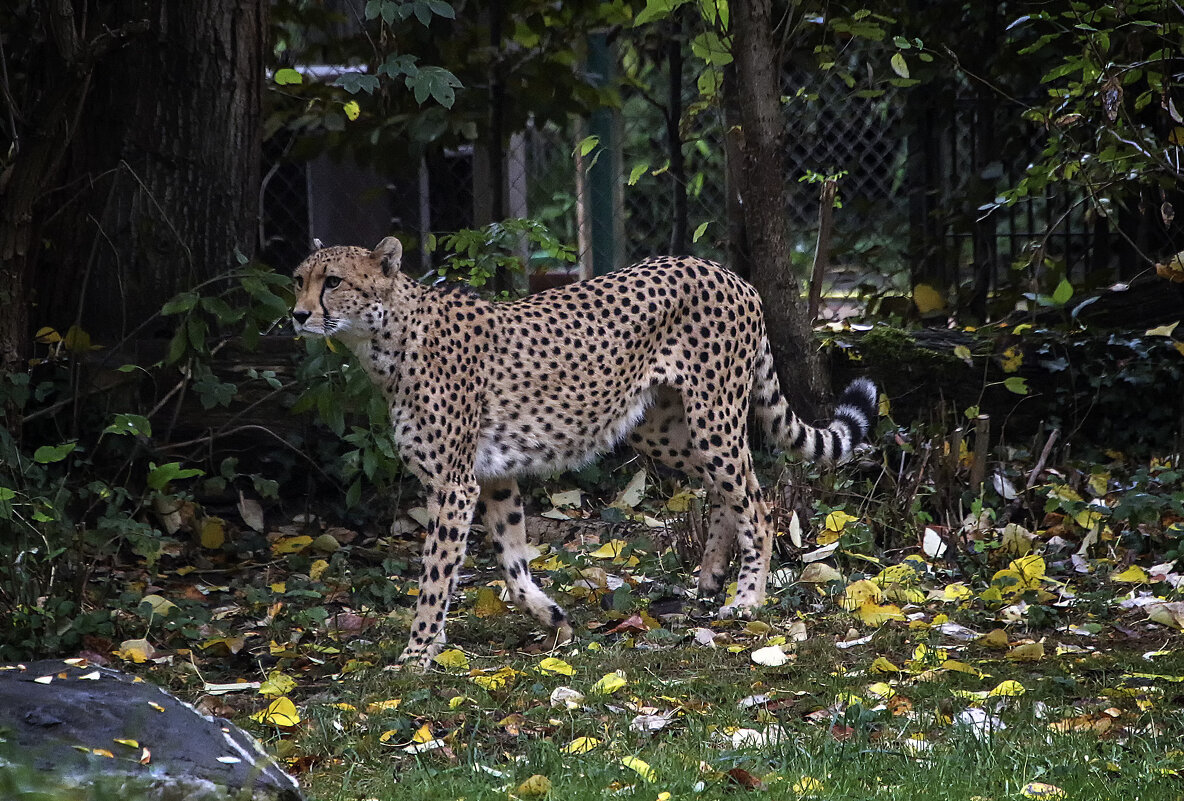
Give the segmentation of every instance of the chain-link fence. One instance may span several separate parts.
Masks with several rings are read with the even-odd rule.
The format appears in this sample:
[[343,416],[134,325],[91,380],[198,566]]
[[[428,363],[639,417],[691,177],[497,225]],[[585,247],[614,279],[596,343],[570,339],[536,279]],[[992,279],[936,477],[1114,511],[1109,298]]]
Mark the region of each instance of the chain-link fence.
[[[837,75],[788,68],[783,77],[788,134],[785,151],[787,212],[796,262],[804,271],[813,255],[819,187],[809,179],[837,175],[842,208],[836,210],[831,279],[846,287],[905,290],[918,276],[952,288],[972,280],[982,294],[1014,280],[1010,267],[1037,246],[1071,270],[1106,269],[1112,264],[1103,226],[1090,226],[1075,199],[1051,194],[1020,207],[985,214],[976,207],[1015,180],[1038,146],[1028,132],[995,133],[1002,124],[991,106],[965,87],[925,97],[892,87],[872,98],[851,90]],[[680,227],[686,251],[723,260],[728,252],[728,184],[722,110],[712,106],[680,121],[682,170],[672,170],[667,123],[661,108],[639,94],[626,91],[616,117],[614,140],[585,153],[580,145],[589,130],[584,120],[528,127],[510,136],[504,155],[501,204],[491,203],[489,156],[481,142],[456,148],[429,148],[419,164],[398,177],[327,155],[306,158],[298,135],[280,132],[268,144],[261,198],[260,236],[265,257],[278,267],[297,263],[315,236],[327,243],[372,244],[393,232],[405,237],[410,267],[428,269],[434,257],[423,248],[428,236],[491,222],[491,210],[499,206],[504,216],[532,217],[545,223],[555,235],[579,249],[583,270],[588,271],[592,227],[587,177],[605,147],[613,149],[612,250],[616,266],[678,247]],[[335,73],[324,68],[308,70],[309,79],[331,81]],[[698,98],[693,79],[685,90],[684,107]],[[546,254],[523,254],[529,264],[547,264]],[[685,193],[685,215],[678,214],[680,193]]]

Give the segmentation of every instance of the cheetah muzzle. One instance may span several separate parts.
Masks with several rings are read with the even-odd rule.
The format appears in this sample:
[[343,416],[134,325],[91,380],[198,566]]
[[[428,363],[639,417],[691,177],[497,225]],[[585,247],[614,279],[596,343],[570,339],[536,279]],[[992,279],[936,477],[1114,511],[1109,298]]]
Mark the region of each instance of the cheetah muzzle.
[[584,464],[626,439],[636,450],[703,481],[711,507],[711,523],[698,578],[700,596],[716,596],[725,584],[733,541],[740,557],[737,594],[720,616],[748,615],[763,604],[773,542],[768,512],[754,472],[746,429],[750,406],[772,440],[806,458],[832,461],[846,456],[865,435],[876,413],[877,390],[869,380],[856,380],[841,394],[831,422],[820,429],[803,423],[788,409],[775,371],[759,296],[751,286],[718,264],[694,258],[657,257],[605,275],[510,302],[492,302],[460,292],[427,288],[400,273],[402,245],[390,236],[372,250],[343,246],[318,249],[296,269],[295,329],[305,335],[334,336],[355,355],[388,401],[394,437],[403,461],[425,486],[430,517],[423,553],[419,594],[409,642],[396,664],[426,669],[445,642],[445,620],[473,519],[481,519],[488,530],[513,603],[556,631],[558,643],[572,635],[566,614],[531,578],[518,476],[550,473]]

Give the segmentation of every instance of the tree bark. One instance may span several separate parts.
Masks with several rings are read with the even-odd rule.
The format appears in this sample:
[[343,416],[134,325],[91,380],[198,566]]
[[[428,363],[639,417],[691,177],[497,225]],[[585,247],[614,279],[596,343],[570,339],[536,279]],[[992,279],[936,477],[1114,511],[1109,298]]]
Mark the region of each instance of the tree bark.
[[145,19],[148,31],[108,58],[93,73],[78,135],[68,153],[66,169],[44,237],[47,244],[31,281],[37,303],[32,324],[64,328],[77,321],[99,342],[117,340],[154,313],[172,294],[235,268],[235,249],[250,257],[256,240],[267,1],[263,0],[209,0],[203,3],[159,3],[143,0],[100,2],[102,19]]
[[784,152],[785,116],[780,103],[781,58],[773,38],[775,29],[770,0],[739,0],[731,5],[731,21],[734,33],[735,82],[732,88],[736,91],[743,139],[740,145],[741,201],[750,254],[751,280],[763,298],[769,338],[785,395],[799,414],[814,417],[819,403],[829,397],[828,382],[802,301],[799,280],[793,275],[787,231]]

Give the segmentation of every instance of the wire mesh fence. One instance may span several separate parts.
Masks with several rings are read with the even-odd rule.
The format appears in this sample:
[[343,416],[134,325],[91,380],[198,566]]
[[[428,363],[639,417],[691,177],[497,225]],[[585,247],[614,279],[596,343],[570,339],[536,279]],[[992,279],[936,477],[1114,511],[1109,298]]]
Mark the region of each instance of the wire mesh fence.
[[[1033,248],[1064,263],[1066,271],[1109,269],[1112,261],[1104,227],[1089,223],[1077,199],[1051,194],[1023,206],[985,214],[976,207],[1015,179],[1040,143],[1027,132],[999,147],[998,115],[965,87],[924,99],[893,87],[872,98],[852,91],[834,74],[788,68],[783,76],[787,133],[785,156],[786,203],[796,261],[804,267],[813,255],[819,188],[808,177],[837,174],[842,208],[835,212],[834,278],[845,285],[904,290],[922,273],[952,288],[973,280],[984,293],[1017,280],[1009,265],[1029,257]],[[572,119],[566,124],[529,125],[510,136],[504,151],[502,203],[491,203],[488,143],[428,149],[416,168],[399,176],[324,154],[308,158],[297,134],[281,132],[268,141],[261,188],[260,241],[265,258],[277,266],[293,265],[306,253],[313,236],[329,243],[371,244],[394,232],[404,236],[412,268],[430,269],[436,256],[427,251],[428,236],[491,222],[490,209],[540,220],[561,240],[576,246],[586,270],[590,246],[587,177],[601,152],[580,147],[588,129],[584,120]],[[616,117],[614,141],[598,145],[614,148],[613,249],[616,266],[677,248],[676,226],[683,225],[685,248],[694,254],[723,260],[728,252],[728,183],[723,112],[715,106],[680,120],[682,169],[673,171],[666,120],[651,101],[626,91]],[[309,70],[313,80],[331,81],[337,76],[331,68]],[[529,264],[545,264],[546,254],[522,254]],[[685,101],[695,101],[697,88],[689,81]],[[674,213],[685,193],[685,220]]]

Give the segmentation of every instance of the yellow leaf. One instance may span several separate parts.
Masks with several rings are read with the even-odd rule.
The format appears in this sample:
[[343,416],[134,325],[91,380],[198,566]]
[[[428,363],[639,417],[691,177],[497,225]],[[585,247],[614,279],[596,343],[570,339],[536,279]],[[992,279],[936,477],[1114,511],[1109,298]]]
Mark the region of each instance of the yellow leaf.
[[824,789],[824,784],[819,780],[810,776],[802,776],[799,780],[794,783],[792,788],[794,793],[799,796],[812,796],[821,793]]
[[301,719],[293,702],[285,696],[273,700],[265,709],[250,715],[251,719],[257,722],[286,728],[298,725]]
[[421,744],[432,741],[434,738],[429,724],[425,723],[415,731],[412,737],[412,742]]
[[1014,647],[1005,654],[1005,658],[1012,661],[1038,661],[1044,657],[1044,646],[1042,642],[1034,642],[1021,645]]
[[114,754],[110,750],[101,748],[94,748],[90,751],[96,755],[105,757],[110,758],[114,758]]
[[621,761],[624,766],[636,772],[645,782],[652,783],[657,780],[657,774],[647,763],[639,758],[632,756],[625,756]]
[[945,301],[942,293],[929,284],[919,284],[913,287],[913,300],[920,314],[924,315],[945,309]]
[[36,332],[35,337],[36,341],[42,344],[52,344],[62,341],[61,335],[52,327],[42,327]]
[[279,555],[299,553],[311,545],[313,541],[313,537],[306,535],[297,535],[299,536],[284,537],[277,540],[271,545],[271,550],[274,555]]
[[200,525],[199,540],[202,548],[213,550],[222,548],[226,540],[225,529],[225,522],[222,518],[212,516],[203,518]]
[[829,529],[824,529],[817,534],[816,541],[817,546],[826,546],[838,541],[841,535],[840,533]]
[[1155,603],[1146,608],[1149,621],[1179,630],[1184,630],[1184,602],[1171,602]]
[[1030,586],[1034,586],[1045,577],[1046,569],[1046,563],[1042,556],[1036,554],[1032,554],[1012,561],[1009,567],[1019,573]]
[[1023,352],[1018,348],[1014,346],[1008,348],[1003,352],[1001,362],[1002,370],[1006,373],[1013,373],[1017,371],[1023,362]]
[[944,600],[954,602],[960,601],[971,597],[971,591],[964,583],[956,582],[948,585],[944,588],[942,594]]
[[590,751],[602,743],[599,739],[590,737],[582,736],[574,739],[560,751],[570,754],[581,754]]
[[1174,331],[1179,324],[1179,320],[1169,324],[1167,324],[1152,328],[1145,331],[1145,336],[1150,336],[1171,337]]
[[1065,791],[1059,787],[1051,784],[1040,782],[1030,782],[1021,787],[1021,795],[1030,799],[1065,799],[1067,795]]
[[1022,695],[1026,692],[1026,688],[1019,681],[1013,680],[1006,680],[1001,682],[987,693],[988,696],[1005,697],[1014,697]]
[[508,607],[500,598],[495,590],[490,587],[481,587],[477,591],[473,612],[476,617],[484,619],[503,615],[508,611]]
[[140,746],[139,741],[132,739],[114,738],[114,742],[121,745],[132,748],[139,748]]
[[613,539],[609,542],[604,544],[599,548],[589,554],[592,558],[606,558],[610,559],[619,557],[622,551],[627,544],[624,540],[617,539]]
[[559,675],[571,676],[575,674],[574,668],[568,663],[561,659],[553,657],[549,657],[540,661],[536,668],[541,672]]
[[500,669],[493,673],[487,673],[483,672],[479,674],[471,676],[471,681],[489,691],[499,690],[504,688],[515,680],[521,673],[507,666]]
[[548,777],[536,773],[524,781],[518,786],[516,792],[519,796],[526,797],[540,797],[548,795],[551,792],[552,784]]
[[951,659],[947,659],[941,663],[941,670],[960,672],[980,678],[984,677],[986,674],[974,667],[962,661]]
[[63,343],[66,349],[73,353],[84,353],[102,348],[99,346],[92,345],[90,335],[78,326],[74,325],[69,328],[63,339]]
[[841,573],[835,568],[822,562],[812,562],[804,567],[798,581],[805,583],[816,583],[823,584],[842,579]]
[[470,666],[466,655],[461,651],[457,649],[450,649],[442,652],[434,657],[434,662],[439,665],[447,669],[454,670],[467,670]]
[[691,504],[699,495],[693,490],[683,490],[670,498],[666,503],[666,508],[670,511],[676,513],[681,513],[685,512],[689,509]]
[[318,581],[330,565],[325,559],[317,559],[310,565],[309,572],[310,579],[314,581]]
[[278,595],[286,593],[286,582],[280,581],[281,582],[276,582],[269,585],[269,589],[274,593]]
[[388,730],[381,733],[379,737],[380,743],[390,743],[399,734],[399,730]]
[[824,529],[838,533],[842,532],[848,523],[859,520],[858,517],[851,515],[846,512],[840,510],[831,512],[826,516],[825,521]]
[[869,670],[873,673],[899,673],[902,671],[884,656],[875,658]]
[[144,663],[155,654],[155,649],[146,639],[134,639],[122,642],[120,648],[112,652],[118,658],[135,663]]
[[357,120],[360,114],[360,106],[356,100],[350,100],[343,105],[343,111],[346,117],[351,121]]
[[898,606],[891,604],[879,605],[869,599],[860,605],[854,613],[855,617],[867,626],[880,626],[890,621],[904,620],[905,617]]
[[840,602],[843,608],[849,611],[853,611],[866,603],[875,603],[882,599],[884,593],[879,586],[867,579],[862,579],[848,585],[845,590]]
[[627,681],[620,671],[607,673],[592,686],[591,692],[601,694],[612,694],[626,685]]
[[373,702],[367,705],[366,710],[370,714],[397,709],[401,703],[401,699],[388,699],[383,701]]
[[1137,565],[1131,564],[1124,570],[1111,576],[1111,580],[1116,582],[1145,584],[1150,582],[1150,578],[1146,571],[1141,567]]
[[150,594],[141,598],[140,604],[147,603],[151,607],[153,614],[162,617],[166,617],[177,609],[177,605],[157,594]]
[[280,671],[273,671],[268,674],[267,679],[262,682],[258,691],[260,695],[275,697],[282,696],[296,688],[297,682],[291,677]]
[[464,695],[456,695],[449,699],[448,705],[451,710],[455,710],[465,703],[467,701],[472,700]]

